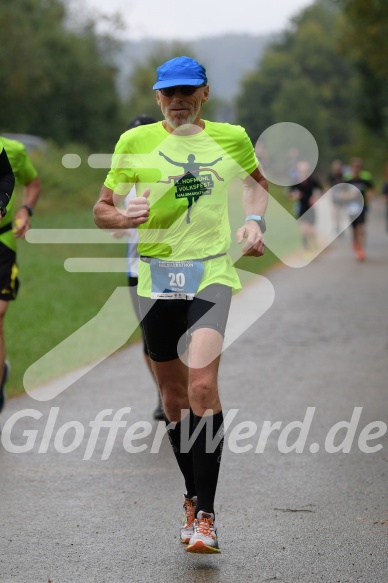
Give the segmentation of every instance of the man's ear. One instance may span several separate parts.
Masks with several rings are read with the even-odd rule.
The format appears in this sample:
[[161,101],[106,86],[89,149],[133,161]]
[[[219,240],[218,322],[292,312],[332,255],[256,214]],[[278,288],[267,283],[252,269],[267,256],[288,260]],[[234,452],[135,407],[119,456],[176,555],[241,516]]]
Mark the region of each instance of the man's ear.
[[210,89],[209,85],[206,85],[204,88],[202,102],[203,103],[207,102],[209,98]]
[[159,90],[156,90],[155,93],[156,101],[159,106],[160,106],[161,101],[160,98],[160,94]]

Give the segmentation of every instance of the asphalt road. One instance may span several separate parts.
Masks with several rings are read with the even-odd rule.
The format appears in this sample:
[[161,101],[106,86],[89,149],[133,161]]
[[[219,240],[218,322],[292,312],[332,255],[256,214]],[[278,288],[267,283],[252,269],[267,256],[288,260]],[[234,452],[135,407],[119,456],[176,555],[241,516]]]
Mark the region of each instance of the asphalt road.
[[[348,232],[308,266],[300,269],[281,267],[266,273],[275,293],[273,306],[224,352],[219,382],[225,414],[237,410],[226,436],[216,504],[221,556],[188,555],[178,540],[183,483],[166,439],[158,447],[152,412],[157,398],[143,364],[139,345],[114,354],[53,400],[41,401],[27,395],[9,401],[2,416],[3,446],[0,451],[0,579],[2,583],[136,583],[201,583],[264,582],[295,583],[384,583],[388,581],[388,442],[386,429],[388,404],[388,241],[381,204],[376,202],[370,217],[367,260],[360,264],[353,258]],[[89,425],[104,409],[108,422],[122,407],[120,414],[125,425],[108,439],[109,428],[94,429]],[[240,295],[239,310],[250,311],[252,292],[259,298],[261,286],[250,288],[249,300]],[[149,431],[148,436],[131,441],[131,432]],[[350,428],[339,429],[336,423],[353,419]],[[236,440],[237,431],[250,431],[244,439]],[[17,453],[8,450],[23,446],[28,451]],[[287,424],[302,421],[304,430]],[[130,449],[142,446],[144,450],[136,453]],[[265,429],[275,422],[271,434]],[[248,452],[236,450],[250,445]],[[377,446],[378,452],[365,450]]]

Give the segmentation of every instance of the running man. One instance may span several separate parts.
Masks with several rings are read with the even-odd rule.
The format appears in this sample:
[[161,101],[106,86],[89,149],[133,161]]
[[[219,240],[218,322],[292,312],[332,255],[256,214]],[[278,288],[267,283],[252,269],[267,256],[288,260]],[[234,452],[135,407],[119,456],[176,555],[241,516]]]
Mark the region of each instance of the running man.
[[388,163],[386,163],[384,167],[384,182],[382,188],[382,195],[385,202],[385,211],[386,229],[387,233],[388,231]]
[[344,194],[348,207],[348,212],[351,218],[354,214],[355,218],[352,220],[353,242],[353,249],[356,257],[359,261],[363,261],[366,256],[366,232],[365,227],[370,199],[374,187],[372,175],[367,171],[363,169],[363,160],[360,158],[352,158],[350,166],[350,173],[344,176],[344,182],[355,187],[360,191],[364,200],[364,205],[361,211],[361,203],[356,198],[355,194],[352,201],[352,190],[349,186]]
[[0,138],[0,224],[3,218],[7,213],[8,211],[7,207],[11,199],[15,183],[15,177],[12,168],[10,164],[9,159],[3,144],[2,140]]
[[15,300],[17,295],[19,286],[18,271],[16,260],[16,239],[23,238],[30,227],[30,220],[41,191],[41,184],[37,172],[30,159],[23,144],[17,140],[13,140],[0,136],[1,141],[6,149],[10,163],[16,179],[16,184],[24,186],[22,202],[21,206],[15,214],[14,209],[14,202],[13,198],[8,208],[8,212],[1,224],[0,231],[0,354],[0,412],[4,406],[5,398],[5,385],[9,376],[10,366],[6,358],[6,352],[4,332],[4,319],[8,308],[9,302]]
[[[243,224],[237,232],[237,242],[243,243],[241,255],[260,257],[265,251],[263,235],[265,228],[264,216],[268,201],[268,185],[260,171],[251,141],[242,127],[202,120],[202,107],[210,97],[205,68],[195,60],[182,56],[166,62],[157,69],[156,99],[165,119],[158,123],[133,129],[123,134],[117,143],[111,168],[94,209],[95,221],[100,228],[111,229],[138,228],[140,256],[138,292],[147,344],[155,375],[161,392],[170,442],[185,481],[184,516],[180,537],[188,552],[219,553],[214,505],[223,445],[223,413],[218,391],[218,370],[232,293],[242,287],[228,253],[231,242],[228,214],[228,187],[234,177],[240,177],[243,187]],[[116,200],[127,193],[134,182],[138,197],[131,200],[125,213],[119,212],[115,206]],[[195,434],[192,447],[188,449],[184,435]],[[196,164],[195,170],[185,171],[186,162]],[[198,201],[190,207],[187,203],[195,197]],[[209,159],[213,165],[198,162]],[[207,437],[207,427],[210,434],[210,448]],[[177,172],[178,163],[183,169]]]
[[315,210],[313,206],[319,196],[321,195],[322,187],[320,183],[311,173],[309,161],[299,161],[296,168],[297,172],[297,183],[289,187],[289,198],[296,202],[296,215],[299,220],[299,224],[303,248],[306,256],[317,249],[317,237],[315,223],[316,221]]
[[[130,295],[133,307],[141,328],[144,358],[146,365],[154,381],[154,375],[145,339],[143,327],[140,314],[139,302],[137,294],[138,278],[138,269],[140,258],[137,248],[139,238],[137,229],[128,229],[127,231],[117,230],[113,232],[113,236],[119,238],[127,234],[127,276]],[[145,114],[140,114],[129,123],[128,129],[132,129],[141,125],[145,125],[155,123],[156,119]],[[153,416],[155,420],[164,420],[164,413],[159,390],[157,388],[157,405],[153,412]],[[125,199],[124,205],[127,209],[130,198],[136,197],[136,191],[134,186]]]
[[[0,139],[0,224],[7,213],[7,206],[10,202],[15,183],[15,177],[2,141]],[[1,380],[0,389],[0,413],[4,407],[5,397],[5,385],[8,375],[9,367],[5,365],[5,353],[3,327],[3,316],[1,312],[2,304],[2,300],[0,300],[0,376]],[[8,284],[7,275],[7,265],[4,271],[4,263],[2,259],[0,266],[0,285]],[[1,241],[2,234],[8,230],[7,225],[0,225],[0,254],[3,248]],[[3,259],[1,254],[0,258]]]
[[[342,233],[341,228],[343,213],[346,204],[341,198],[340,194],[337,189],[333,189],[332,193],[333,215],[334,222],[335,228],[335,233],[340,236]],[[328,181],[331,188],[343,182],[343,168],[342,161],[338,159],[332,161],[329,175],[328,176]]]

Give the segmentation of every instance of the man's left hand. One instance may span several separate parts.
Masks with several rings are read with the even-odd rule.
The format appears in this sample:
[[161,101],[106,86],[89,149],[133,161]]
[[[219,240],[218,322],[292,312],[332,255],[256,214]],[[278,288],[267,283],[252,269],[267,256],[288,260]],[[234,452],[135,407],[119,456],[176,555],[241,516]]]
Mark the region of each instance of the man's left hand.
[[242,256],[251,256],[258,257],[264,255],[265,249],[264,237],[262,233],[258,224],[254,221],[248,221],[244,226],[238,229],[236,237],[237,237],[237,243],[241,243],[243,239],[247,239],[242,249]]
[[14,222],[14,226],[13,231],[15,238],[24,238],[26,233],[29,229],[31,225],[30,224],[30,216],[26,208],[21,208],[15,215]]

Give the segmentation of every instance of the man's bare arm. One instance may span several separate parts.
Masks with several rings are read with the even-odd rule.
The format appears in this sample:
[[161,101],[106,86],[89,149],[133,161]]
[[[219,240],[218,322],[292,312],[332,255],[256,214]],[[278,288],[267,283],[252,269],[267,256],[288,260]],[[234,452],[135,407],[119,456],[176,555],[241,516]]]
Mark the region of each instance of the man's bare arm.
[[124,229],[135,228],[148,221],[149,213],[149,204],[148,197],[150,193],[150,189],[146,189],[142,196],[130,200],[127,211],[121,211],[118,207],[119,202],[122,197],[115,195],[113,191],[104,185],[101,190],[99,198],[93,210],[94,214],[94,222],[99,228],[106,229]]
[[244,180],[243,205],[245,216],[256,215],[264,216],[268,203],[268,185],[267,181],[261,173],[258,167]]
[[[244,181],[243,200],[243,206],[245,217],[251,215],[264,216],[268,203],[268,183],[257,167]],[[241,243],[243,239],[247,239],[242,249],[242,254],[246,256],[262,256],[265,251],[265,246],[263,234],[258,223],[253,220],[248,220],[237,232],[237,242]]]
[[37,203],[41,193],[41,181],[39,177],[37,177],[24,186],[22,202],[22,206],[15,214],[14,220],[15,226],[13,231],[16,238],[23,238],[30,227],[30,215],[29,208],[34,209]]

